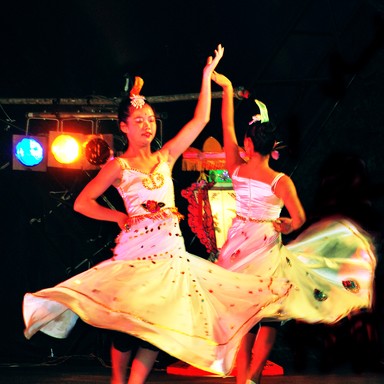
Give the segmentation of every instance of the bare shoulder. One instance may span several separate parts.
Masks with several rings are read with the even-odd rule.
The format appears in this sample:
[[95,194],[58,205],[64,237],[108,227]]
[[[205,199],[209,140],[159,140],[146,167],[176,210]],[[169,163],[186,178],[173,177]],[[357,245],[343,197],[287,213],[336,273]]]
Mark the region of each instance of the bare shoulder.
[[106,179],[111,181],[114,182],[121,179],[121,173],[123,168],[124,170],[124,162],[125,161],[120,158],[116,157],[107,162],[106,164],[102,166],[97,176],[98,179]]
[[125,162],[124,158],[120,157],[115,157],[107,162],[106,164],[102,166],[101,171],[109,171],[107,172],[119,171],[120,173],[121,169],[123,169],[125,165]]
[[277,173],[276,175],[277,181],[276,185],[283,185],[287,187],[294,186],[294,183],[291,177],[284,173]]
[[291,177],[285,174],[277,173],[276,176],[277,179],[275,184],[273,186],[274,193],[279,197],[282,197],[289,193],[295,193],[296,189],[295,185]]

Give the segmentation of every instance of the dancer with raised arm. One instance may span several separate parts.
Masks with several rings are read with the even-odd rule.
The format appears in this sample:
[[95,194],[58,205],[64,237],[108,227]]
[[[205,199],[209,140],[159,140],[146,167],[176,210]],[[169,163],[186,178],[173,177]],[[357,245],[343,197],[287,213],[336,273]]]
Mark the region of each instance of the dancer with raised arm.
[[[116,331],[112,347],[112,384],[125,384],[127,365],[134,347],[138,345],[138,351],[133,361],[128,384],[144,383],[160,350],[201,369],[224,376],[232,370],[236,353],[243,335],[262,317],[263,308],[287,294],[291,286],[287,279],[273,281],[228,271],[186,251],[179,223],[181,216],[175,205],[172,169],[177,159],[193,142],[209,121],[211,104],[211,77],[225,50],[219,44],[213,57],[209,58],[204,69],[200,94],[193,117],[177,134],[160,149],[153,152],[150,145],[156,134],[156,114],[140,92],[143,81],[139,79],[127,98],[122,101],[118,113],[120,128],[127,136],[128,148],[124,154],[109,161],[85,187],[75,201],[74,210],[95,219],[116,222],[121,230],[117,238],[112,258],[102,262],[92,268],[53,287],[25,295],[23,306],[25,325],[25,336],[30,339],[38,330],[54,337],[66,337],[78,318],[93,326]],[[111,186],[116,187],[125,204],[126,212],[116,211],[100,204],[97,200]]]
[[[230,79],[214,71],[212,79],[223,88],[222,119],[226,164],[236,195],[236,215],[216,264],[232,271],[274,278],[284,277],[290,280],[292,287],[288,295],[278,302],[270,305],[269,315],[245,335],[237,357],[237,384],[260,384],[263,369],[274,344],[278,327],[282,320],[297,319],[311,323],[333,323],[361,308],[371,308],[372,302],[374,273],[376,261],[373,245],[369,236],[354,223],[344,218],[330,218],[312,226],[285,247],[282,243],[281,234],[288,234],[300,228],[305,223],[305,213],[292,180],[289,176],[274,170],[270,165],[270,156],[278,151],[279,143],[276,136],[276,128],[269,119],[267,107],[256,99],[255,110],[259,109],[240,135],[244,138],[245,159],[241,157],[235,129],[233,97],[233,89]],[[279,217],[284,205],[291,217]]]

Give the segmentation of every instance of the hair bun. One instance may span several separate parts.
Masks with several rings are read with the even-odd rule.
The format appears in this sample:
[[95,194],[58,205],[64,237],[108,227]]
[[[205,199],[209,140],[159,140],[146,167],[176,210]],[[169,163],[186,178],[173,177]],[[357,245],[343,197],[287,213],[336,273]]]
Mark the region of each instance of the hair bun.
[[271,134],[269,133],[273,133],[277,130],[276,129],[275,125],[272,122],[268,121],[270,122],[262,123],[261,124],[261,129],[266,133]]

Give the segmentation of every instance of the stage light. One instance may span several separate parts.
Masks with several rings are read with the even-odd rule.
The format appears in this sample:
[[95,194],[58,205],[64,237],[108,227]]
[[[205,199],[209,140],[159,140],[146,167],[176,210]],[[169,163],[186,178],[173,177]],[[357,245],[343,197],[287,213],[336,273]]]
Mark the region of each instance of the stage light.
[[77,140],[72,136],[67,134],[63,134],[56,137],[53,141],[50,148],[53,155],[56,160],[61,164],[71,164],[78,160],[81,152],[80,150],[80,146]]
[[[98,118],[111,118],[102,114],[102,116],[65,114],[55,115],[42,113],[37,116],[28,114],[26,129],[24,135],[13,135],[12,150],[12,166],[14,170],[46,171],[47,167],[90,170],[97,170],[114,156],[114,133],[105,134],[100,132],[105,131],[105,124],[101,125]],[[35,135],[30,135],[32,130]]]
[[105,164],[108,160],[114,154],[110,146],[104,138],[98,137],[94,137],[90,139],[85,143],[85,157],[90,164],[95,166],[99,166]]
[[79,133],[71,133],[59,131],[49,131],[48,167],[65,168],[90,170],[94,169],[97,170],[113,156],[113,134],[108,134],[104,135],[98,134],[93,134],[87,135]]
[[44,150],[41,144],[33,138],[25,137],[20,141],[16,144],[15,151],[15,156],[23,165],[28,166],[34,166],[40,164],[43,159],[44,155]]
[[83,169],[82,148],[82,144],[84,140],[84,135],[79,133],[68,133],[60,131],[49,131],[48,152],[48,167],[80,169]]
[[46,171],[46,137],[42,136],[17,135],[13,135],[12,156],[12,169],[17,170]]

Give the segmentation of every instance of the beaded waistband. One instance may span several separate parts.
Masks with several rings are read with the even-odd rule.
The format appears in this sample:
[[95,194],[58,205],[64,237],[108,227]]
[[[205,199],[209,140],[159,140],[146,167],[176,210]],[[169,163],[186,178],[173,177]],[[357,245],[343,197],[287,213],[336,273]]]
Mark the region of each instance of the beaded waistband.
[[236,218],[243,221],[257,222],[260,223],[273,222],[276,220],[272,219],[261,219],[249,217],[241,216],[243,215],[236,214]]
[[140,222],[146,219],[150,219],[154,221],[164,219],[172,216],[176,216],[179,221],[185,217],[182,214],[178,212],[178,208],[176,207],[166,207],[156,212],[134,216],[130,216],[127,220],[124,226],[125,231],[127,232],[131,229],[132,225],[138,224]]

